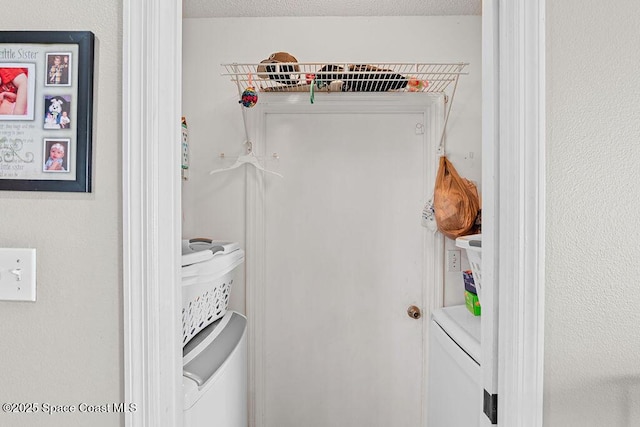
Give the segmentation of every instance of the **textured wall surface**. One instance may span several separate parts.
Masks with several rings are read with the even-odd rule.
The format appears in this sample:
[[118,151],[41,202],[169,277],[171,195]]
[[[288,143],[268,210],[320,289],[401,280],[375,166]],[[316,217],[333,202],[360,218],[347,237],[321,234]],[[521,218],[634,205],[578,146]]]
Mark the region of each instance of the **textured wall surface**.
[[[613,9],[604,2],[570,0],[562,2],[548,2],[547,151],[548,216],[545,366],[545,427],[630,426],[640,425],[640,339],[636,329],[640,323],[639,248],[640,232],[636,226],[640,205],[637,186],[640,181],[640,81],[637,77],[640,39],[636,21],[640,8],[636,1],[620,0]],[[48,402],[53,404],[104,403],[122,400],[120,246],[121,177],[120,134],[121,4],[91,0],[72,0],[57,9],[30,2],[16,2],[0,20],[3,29],[91,29],[97,37],[94,149],[94,193],[86,194],[0,192],[3,222],[0,226],[0,246],[29,246],[38,248],[38,301],[34,303],[0,303],[0,357],[0,402]],[[121,418],[115,415],[10,415],[0,412],[0,426],[120,426]],[[223,60],[242,60],[239,48],[227,47]],[[199,71],[218,75],[218,62]],[[237,109],[221,115],[224,120],[237,120]],[[192,231],[210,229],[194,222]],[[230,145],[243,137],[235,130]],[[207,197],[209,188],[203,188],[197,195]],[[232,102],[236,95],[224,96],[224,102]]]
[[640,206],[640,81],[638,77],[640,36],[637,23],[640,3],[629,0],[616,1],[615,8],[605,2],[568,0],[559,2],[547,1],[547,244],[545,359],[545,427],[600,426],[640,426],[640,333],[640,285],[640,229],[638,225]]
[[[0,302],[0,402],[34,402],[60,405],[103,404],[123,401],[122,376],[121,213],[121,62],[122,2],[90,0],[71,0],[53,5],[35,1],[15,2],[0,17],[1,30],[90,30],[96,34],[96,64],[94,102],[94,168],[93,193],[85,194],[1,191],[0,196],[1,219],[0,230],[0,247],[35,247],[37,251],[37,302]],[[124,425],[119,414],[8,414],[0,411],[0,426],[23,427],[114,427]]]
[[185,18],[245,17],[261,17],[294,16],[304,17],[317,16],[429,16],[452,15],[481,15],[481,0],[405,0],[401,1],[385,0],[324,0],[320,2],[312,0],[251,0],[241,1],[229,0],[213,2],[209,0],[183,0],[183,13]]

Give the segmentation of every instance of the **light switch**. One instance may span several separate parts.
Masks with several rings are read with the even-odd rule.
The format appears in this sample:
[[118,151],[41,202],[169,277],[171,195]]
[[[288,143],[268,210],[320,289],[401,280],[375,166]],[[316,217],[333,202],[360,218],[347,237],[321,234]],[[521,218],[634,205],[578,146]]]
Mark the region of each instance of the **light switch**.
[[0,248],[0,300],[13,301],[36,301],[36,249],[32,248]]

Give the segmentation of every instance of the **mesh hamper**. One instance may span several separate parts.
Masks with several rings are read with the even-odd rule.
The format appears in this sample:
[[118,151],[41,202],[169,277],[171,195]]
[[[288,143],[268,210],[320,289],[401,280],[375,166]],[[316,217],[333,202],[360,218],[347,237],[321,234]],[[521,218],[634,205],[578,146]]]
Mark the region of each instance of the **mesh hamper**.
[[184,345],[203,329],[214,321],[223,317],[227,310],[231,287],[233,283],[237,267],[244,261],[244,252],[237,243],[219,242],[206,239],[183,240],[183,250],[181,276],[182,300],[182,341]]

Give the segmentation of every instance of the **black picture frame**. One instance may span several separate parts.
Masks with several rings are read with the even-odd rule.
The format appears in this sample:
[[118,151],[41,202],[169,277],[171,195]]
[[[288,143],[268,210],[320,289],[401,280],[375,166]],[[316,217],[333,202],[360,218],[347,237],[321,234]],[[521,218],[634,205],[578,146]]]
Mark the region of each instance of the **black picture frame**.
[[[92,170],[92,138],[95,35],[89,31],[0,31],[0,190],[23,191],[91,192]],[[64,169],[53,172],[51,163],[44,148],[51,147],[51,141],[57,139],[68,140],[64,161]]]

